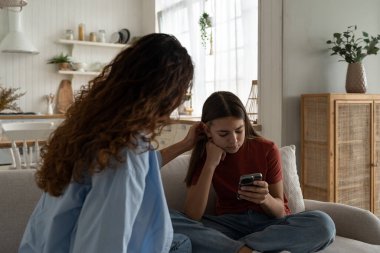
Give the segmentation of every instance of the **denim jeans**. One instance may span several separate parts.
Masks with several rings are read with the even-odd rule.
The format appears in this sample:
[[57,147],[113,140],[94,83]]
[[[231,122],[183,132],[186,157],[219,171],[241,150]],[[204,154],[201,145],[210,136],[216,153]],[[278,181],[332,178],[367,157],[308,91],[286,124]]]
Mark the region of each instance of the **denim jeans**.
[[295,253],[315,252],[323,249],[333,242],[335,235],[335,225],[330,217],[326,214],[320,211],[310,211],[289,215],[279,219],[271,218],[263,214],[251,211],[240,214],[229,214],[218,216],[205,215],[200,222],[190,219],[183,214],[177,211],[171,210],[170,213],[175,233],[180,233],[188,236],[191,241],[193,253],[236,253],[244,245],[254,250],[262,252],[278,252],[285,250]]
[[185,235],[181,234],[174,233],[173,238],[172,244],[169,252],[172,253],[192,253],[192,247],[190,239]]

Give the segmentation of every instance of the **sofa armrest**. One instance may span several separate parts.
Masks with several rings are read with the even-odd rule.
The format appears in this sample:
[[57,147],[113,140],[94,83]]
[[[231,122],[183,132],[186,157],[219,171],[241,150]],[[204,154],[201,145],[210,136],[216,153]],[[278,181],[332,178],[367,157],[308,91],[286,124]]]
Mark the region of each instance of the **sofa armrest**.
[[372,244],[380,245],[380,219],[378,218],[372,213],[366,210],[355,207],[350,206],[343,204],[329,202],[325,202],[314,200],[304,199],[305,205],[305,210],[319,210],[323,211],[329,215],[333,220],[336,226],[337,235],[348,238],[353,239]]

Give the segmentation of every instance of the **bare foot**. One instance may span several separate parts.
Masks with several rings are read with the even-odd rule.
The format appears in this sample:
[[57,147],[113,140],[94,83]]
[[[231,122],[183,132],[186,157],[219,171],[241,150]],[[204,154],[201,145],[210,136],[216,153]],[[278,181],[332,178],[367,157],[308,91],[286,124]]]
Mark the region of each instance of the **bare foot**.
[[245,246],[243,246],[239,251],[238,253],[252,253],[252,249],[249,248]]

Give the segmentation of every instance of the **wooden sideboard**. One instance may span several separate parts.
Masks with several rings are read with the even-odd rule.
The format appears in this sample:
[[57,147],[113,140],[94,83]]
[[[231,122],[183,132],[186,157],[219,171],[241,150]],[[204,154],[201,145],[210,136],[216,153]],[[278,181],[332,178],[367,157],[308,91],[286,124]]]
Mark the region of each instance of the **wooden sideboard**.
[[301,151],[302,189],[305,198],[342,203],[368,210],[380,217],[380,169],[379,165],[380,151],[380,94],[306,94],[301,96]]

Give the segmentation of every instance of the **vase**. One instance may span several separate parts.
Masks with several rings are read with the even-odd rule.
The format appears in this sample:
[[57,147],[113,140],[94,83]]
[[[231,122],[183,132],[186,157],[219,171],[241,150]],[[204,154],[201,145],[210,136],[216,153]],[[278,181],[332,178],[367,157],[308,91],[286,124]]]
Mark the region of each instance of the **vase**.
[[347,93],[366,93],[367,87],[367,83],[365,71],[363,64],[361,62],[357,62],[355,63],[349,63],[348,65],[346,79],[346,84],[345,88]]

